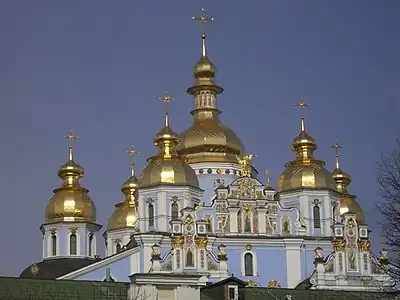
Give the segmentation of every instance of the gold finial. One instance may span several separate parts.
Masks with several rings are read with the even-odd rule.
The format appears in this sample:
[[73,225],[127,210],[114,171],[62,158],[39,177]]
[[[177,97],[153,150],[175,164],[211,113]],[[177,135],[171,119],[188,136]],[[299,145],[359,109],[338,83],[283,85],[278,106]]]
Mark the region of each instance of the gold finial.
[[132,145],[130,149],[126,151],[131,157],[132,160],[131,165],[131,176],[134,176],[135,174],[134,168],[135,162],[135,156],[140,153],[136,151],[135,147]]
[[340,169],[339,154],[339,149],[342,149],[343,147],[337,140],[335,144],[330,146],[330,148],[334,148],[335,149],[336,163],[336,168],[339,169]]
[[263,172],[265,172],[266,180],[266,187],[271,187],[270,180],[271,171],[267,169]]
[[210,17],[208,17],[205,9],[203,7],[201,10],[201,15],[202,16],[198,17],[193,16],[191,20],[200,21],[202,28],[202,56],[205,57],[206,55],[206,42],[205,27],[205,23],[208,22],[214,21],[214,18]]
[[165,91],[163,96],[158,99],[161,100],[165,103],[165,126],[167,127],[169,126],[168,111],[168,107],[169,103],[176,99],[172,98],[174,97],[169,96],[167,91]]
[[69,160],[72,161],[73,159],[73,143],[74,141],[79,139],[81,137],[75,136],[74,137],[72,130],[70,130],[68,135],[64,136],[64,139],[69,141]]
[[[309,104],[306,104],[304,101],[304,97],[301,97],[299,102],[294,105],[295,107],[303,109],[304,108],[308,108],[309,106]],[[302,114],[301,119],[301,130],[302,132],[305,131],[304,117]]]

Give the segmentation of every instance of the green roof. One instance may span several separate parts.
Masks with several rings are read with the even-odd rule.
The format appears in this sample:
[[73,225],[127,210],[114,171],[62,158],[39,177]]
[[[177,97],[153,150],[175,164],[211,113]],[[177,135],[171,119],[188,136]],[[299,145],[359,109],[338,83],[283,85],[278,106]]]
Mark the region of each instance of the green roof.
[[11,300],[104,300],[127,300],[128,283],[123,283],[88,281],[54,280],[42,280],[28,279],[4,277],[0,277],[0,300]]
[[348,291],[320,290],[301,290],[277,288],[258,288],[256,287],[252,288],[243,288],[239,293],[240,299],[249,300],[273,299],[278,300],[284,299],[287,300],[317,300],[321,299],[328,300],[346,300],[350,299],[359,300],[373,300],[371,299],[387,300],[400,299],[397,293],[374,292]]

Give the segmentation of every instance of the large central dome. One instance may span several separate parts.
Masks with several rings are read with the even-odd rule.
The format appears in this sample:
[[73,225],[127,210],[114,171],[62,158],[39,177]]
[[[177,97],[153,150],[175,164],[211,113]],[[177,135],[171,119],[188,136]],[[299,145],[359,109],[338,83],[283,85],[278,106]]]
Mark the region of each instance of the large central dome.
[[[237,162],[237,156],[244,154],[244,147],[238,136],[230,129],[222,125],[219,116],[220,112],[217,108],[217,95],[223,92],[223,88],[214,83],[217,70],[213,63],[209,59],[205,52],[204,52],[199,60],[194,67],[193,72],[195,80],[195,84],[186,91],[195,98],[195,108],[192,112],[193,118],[193,125],[180,134],[180,143],[177,148],[177,152],[186,158],[188,163],[207,162]],[[205,36],[203,36],[203,43],[205,43]]]
[[[203,111],[193,111],[194,119],[193,125],[180,134],[180,143],[177,149],[178,153],[186,157],[189,163],[202,162],[222,161],[237,162],[236,155],[241,155],[244,151],[244,147],[238,136],[230,129],[222,125],[219,121],[218,115],[219,111],[215,110]],[[211,115],[210,117],[206,117],[207,114]]]

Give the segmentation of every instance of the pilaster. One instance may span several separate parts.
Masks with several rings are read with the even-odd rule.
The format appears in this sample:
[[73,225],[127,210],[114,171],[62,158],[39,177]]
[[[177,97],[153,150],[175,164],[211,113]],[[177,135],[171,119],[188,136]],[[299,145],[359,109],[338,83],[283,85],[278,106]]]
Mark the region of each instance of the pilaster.
[[300,239],[284,239],[286,254],[287,281],[287,287],[292,288],[296,287],[301,280],[301,246],[304,240]]

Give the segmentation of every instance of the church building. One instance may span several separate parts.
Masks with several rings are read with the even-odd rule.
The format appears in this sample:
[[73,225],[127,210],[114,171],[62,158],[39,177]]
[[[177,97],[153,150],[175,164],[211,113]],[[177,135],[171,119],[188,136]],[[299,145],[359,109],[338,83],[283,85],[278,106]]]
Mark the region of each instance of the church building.
[[[252,161],[255,155],[246,149],[238,135],[221,121],[217,98],[224,90],[217,82],[217,69],[208,56],[204,28],[201,36],[202,46],[200,58],[193,68],[193,85],[186,90],[193,98],[192,125],[181,133],[174,132],[168,112],[173,98],[167,94],[160,98],[165,104],[165,119],[160,121],[160,131],[154,134],[155,155],[149,155],[146,165],[140,173],[135,170],[135,146],[128,152],[132,156],[131,175],[121,186],[121,201],[109,209],[108,223],[101,225],[97,219],[95,202],[89,195],[89,190],[80,182],[84,174],[83,162],[75,162],[73,144],[77,137],[71,132],[65,137],[69,142],[69,158],[58,170],[61,185],[47,203],[44,221],[40,228],[43,236],[42,259],[28,266],[21,274],[20,278],[86,281],[129,282],[131,295],[153,295],[148,299],[192,299],[195,291],[233,277],[249,286],[318,290],[379,291],[383,288],[392,289],[393,281],[387,274],[388,257],[385,248],[378,254],[372,253],[370,247],[370,232],[363,212],[355,196],[350,191],[351,176],[341,169],[339,151],[343,147],[337,142],[332,147],[336,152],[336,167],[328,168],[323,160],[317,156],[317,141],[306,129],[306,120],[301,116],[298,128],[293,128],[294,137],[291,142],[293,157],[282,163],[282,172],[275,187],[271,182],[268,173],[266,183],[258,180],[258,172]],[[203,24],[213,20],[202,11],[201,17],[193,18]],[[309,107],[301,97],[296,105],[301,111]],[[237,285],[232,285],[232,299],[236,299]],[[102,241],[103,249],[98,249],[98,240]]]

